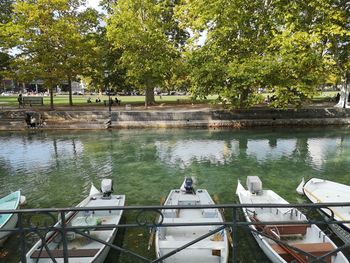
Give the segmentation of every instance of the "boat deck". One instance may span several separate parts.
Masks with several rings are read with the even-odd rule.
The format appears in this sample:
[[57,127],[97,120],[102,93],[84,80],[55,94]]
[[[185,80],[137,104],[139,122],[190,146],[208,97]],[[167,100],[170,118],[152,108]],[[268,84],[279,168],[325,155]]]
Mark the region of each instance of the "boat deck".
[[[158,245],[160,255],[164,255],[189,243],[190,242],[207,234],[219,227],[221,225],[209,225],[212,223],[218,223],[223,221],[222,217],[217,209],[168,209],[163,211],[164,215],[163,224],[199,223],[204,223],[200,226],[184,226],[160,227],[158,231]],[[220,231],[220,233],[216,233],[192,245],[163,261],[169,263],[186,262],[190,263],[199,262],[217,263],[222,262],[226,262],[228,248],[226,235],[224,231]],[[206,190],[197,190],[195,194],[187,194],[179,190],[172,190],[165,204],[168,205],[187,205],[185,206],[214,204]]]
[[[93,238],[99,239],[108,242],[114,237],[116,230],[112,228],[100,230],[92,227],[102,225],[114,225],[118,224],[123,210],[98,210],[96,211],[81,211],[68,218],[67,221],[68,226],[77,227],[77,231],[83,232]],[[76,263],[89,262],[93,261],[96,256],[101,254],[102,250],[105,246],[101,243],[84,236],[73,231],[69,231],[67,234],[67,245],[69,260],[70,263]],[[63,262],[63,248],[61,235],[56,233],[52,233],[52,237],[48,237],[49,254],[45,249],[40,253],[40,249],[35,249],[30,256],[31,262],[46,263],[52,262],[50,254],[55,257],[57,263]],[[84,207],[123,206],[125,201],[125,196],[114,196],[110,199],[104,199],[98,196],[86,199],[82,203],[78,205]],[[37,244],[38,248],[41,244]]]
[[[304,186],[304,191],[307,196],[312,202],[317,203],[336,203],[347,202],[350,198],[350,186],[345,185],[338,183],[326,180],[315,178],[311,178]],[[332,211],[336,220],[341,221],[346,221],[350,220],[350,207],[329,207],[329,209],[320,209],[330,217],[330,211]],[[350,224],[343,224],[349,228],[350,228]]]

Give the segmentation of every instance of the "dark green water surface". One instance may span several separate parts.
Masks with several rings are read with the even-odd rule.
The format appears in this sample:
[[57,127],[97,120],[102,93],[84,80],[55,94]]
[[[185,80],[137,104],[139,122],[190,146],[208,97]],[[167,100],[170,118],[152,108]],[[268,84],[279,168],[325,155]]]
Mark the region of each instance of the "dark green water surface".
[[[295,189],[302,178],[318,177],[332,180],[350,185],[350,130],[338,128],[321,129],[269,129],[235,130],[203,130],[191,129],[96,131],[74,132],[55,132],[31,131],[27,133],[7,132],[0,133],[0,197],[20,188],[27,199],[27,208],[71,207],[76,205],[88,194],[91,182],[99,186],[102,178],[112,178],[114,182],[114,193],[125,194],[127,205],[158,205],[162,197],[166,197],[170,189],[178,188],[186,175],[197,178],[197,187],[205,188],[223,204],[238,202],[235,193],[238,178],[244,183],[247,175],[258,175],[262,180],[264,188],[273,190],[292,203],[307,202],[304,198],[297,195]],[[123,236],[116,241],[126,248],[130,249],[148,258],[154,258],[153,249],[147,252],[148,232],[138,229],[124,231]],[[269,262],[257,246],[254,239],[247,233],[240,231],[238,236],[239,262]],[[0,251],[0,262],[19,262],[18,242],[12,237]],[[106,262],[141,262],[127,255],[117,255],[112,252]],[[125,222],[134,222],[133,214],[125,213]]]

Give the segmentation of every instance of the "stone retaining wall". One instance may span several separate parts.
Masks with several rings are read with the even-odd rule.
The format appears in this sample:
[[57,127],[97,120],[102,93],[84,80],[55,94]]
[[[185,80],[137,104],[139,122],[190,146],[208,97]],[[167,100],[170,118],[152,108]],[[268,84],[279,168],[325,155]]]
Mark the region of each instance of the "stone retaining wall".
[[[209,128],[230,127],[234,128],[264,126],[299,126],[350,125],[350,109],[326,108],[319,108],[317,109],[284,110],[264,109],[236,110],[232,111],[226,110],[165,110],[161,111],[151,110],[138,111],[134,110],[130,111],[112,111],[111,115],[106,111],[36,111],[30,110],[31,114],[35,114],[41,118],[43,123],[42,129],[95,129],[118,128],[171,127],[198,127]],[[0,130],[24,130],[28,128],[24,119],[28,111],[22,110],[15,111],[4,111],[0,112]]]

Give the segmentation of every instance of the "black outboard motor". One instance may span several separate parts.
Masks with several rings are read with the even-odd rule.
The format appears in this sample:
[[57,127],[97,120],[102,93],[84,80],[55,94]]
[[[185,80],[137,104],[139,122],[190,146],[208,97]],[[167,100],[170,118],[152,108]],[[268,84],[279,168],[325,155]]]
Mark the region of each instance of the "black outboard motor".
[[186,177],[184,186],[186,193],[194,193],[193,185],[193,181],[192,178],[187,178]]
[[112,179],[103,179],[101,182],[101,191],[103,195],[103,197],[101,198],[107,199],[111,198],[111,194],[113,191],[113,184]]

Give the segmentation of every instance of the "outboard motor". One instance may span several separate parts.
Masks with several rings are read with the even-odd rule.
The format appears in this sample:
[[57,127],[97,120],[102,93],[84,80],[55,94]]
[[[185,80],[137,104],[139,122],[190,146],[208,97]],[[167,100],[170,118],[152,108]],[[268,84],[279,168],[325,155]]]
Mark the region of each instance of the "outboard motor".
[[101,191],[103,195],[103,198],[107,199],[112,197],[110,197],[110,196],[113,191],[113,183],[112,179],[103,179],[101,182]]
[[193,182],[192,178],[187,178],[186,177],[184,186],[186,193],[193,193],[194,191],[193,186]]

